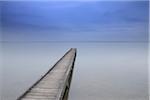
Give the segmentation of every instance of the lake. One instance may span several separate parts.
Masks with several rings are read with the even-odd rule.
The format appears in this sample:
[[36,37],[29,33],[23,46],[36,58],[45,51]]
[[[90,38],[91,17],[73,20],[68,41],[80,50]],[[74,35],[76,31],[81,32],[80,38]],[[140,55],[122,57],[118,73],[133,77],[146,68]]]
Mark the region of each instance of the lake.
[[3,42],[2,45],[2,86],[1,84],[2,90],[2,96],[1,100],[15,100],[19,96],[38,79],[60,59],[63,56],[65,52],[71,48],[77,48],[77,56],[70,90],[69,95],[69,100],[148,100],[149,95],[148,92],[148,43],[132,42],[91,42],[69,42],[71,43],[63,42],[7,42]]

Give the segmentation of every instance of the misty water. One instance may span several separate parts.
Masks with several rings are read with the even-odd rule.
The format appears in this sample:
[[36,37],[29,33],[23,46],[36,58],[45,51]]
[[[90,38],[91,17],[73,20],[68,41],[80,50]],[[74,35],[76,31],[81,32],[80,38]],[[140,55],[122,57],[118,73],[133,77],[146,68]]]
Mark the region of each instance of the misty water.
[[58,59],[62,57],[66,51],[72,47],[77,49],[77,56],[70,90],[69,95],[69,100],[148,100],[148,44],[146,43],[86,43],[62,43],[40,42],[42,43],[34,42],[30,42],[32,43],[27,42],[23,43],[24,42],[11,42],[9,43],[2,43],[2,92],[2,96],[1,100],[14,100],[18,97],[39,78],[58,61]]

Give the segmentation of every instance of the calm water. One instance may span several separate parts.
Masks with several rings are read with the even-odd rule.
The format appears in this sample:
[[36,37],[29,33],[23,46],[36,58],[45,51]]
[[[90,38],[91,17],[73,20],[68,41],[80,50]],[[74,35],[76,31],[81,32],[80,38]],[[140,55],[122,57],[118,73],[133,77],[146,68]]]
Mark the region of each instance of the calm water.
[[77,52],[77,56],[71,87],[69,95],[69,100],[148,100],[148,44],[144,43],[3,43],[2,46],[2,89],[2,100],[15,100],[19,96],[53,65],[68,49],[72,47],[76,47],[78,51]]

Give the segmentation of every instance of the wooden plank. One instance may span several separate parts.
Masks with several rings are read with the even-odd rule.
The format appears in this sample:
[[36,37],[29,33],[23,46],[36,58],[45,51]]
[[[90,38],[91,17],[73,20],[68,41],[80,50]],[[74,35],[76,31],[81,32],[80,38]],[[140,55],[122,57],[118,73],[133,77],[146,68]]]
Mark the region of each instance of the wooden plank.
[[68,82],[72,74],[72,71],[73,69],[76,56],[76,49],[71,48],[55,65],[41,78],[34,84],[21,96],[16,100],[63,100],[64,95],[66,90],[65,90],[67,86],[68,89],[68,83],[71,83],[69,82]]

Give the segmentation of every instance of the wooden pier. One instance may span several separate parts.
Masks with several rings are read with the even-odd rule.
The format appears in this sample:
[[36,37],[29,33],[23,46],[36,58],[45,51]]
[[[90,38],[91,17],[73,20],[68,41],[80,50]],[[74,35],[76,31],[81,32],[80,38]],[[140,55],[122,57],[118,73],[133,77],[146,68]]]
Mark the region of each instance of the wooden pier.
[[43,77],[42,77],[29,88],[24,94],[20,96],[17,100],[67,100],[67,98],[72,76],[74,65],[75,60],[76,56],[76,49],[72,48],[54,65]]

